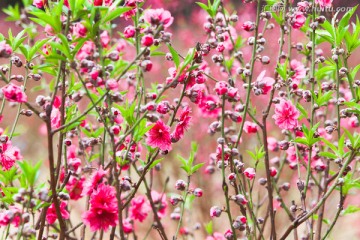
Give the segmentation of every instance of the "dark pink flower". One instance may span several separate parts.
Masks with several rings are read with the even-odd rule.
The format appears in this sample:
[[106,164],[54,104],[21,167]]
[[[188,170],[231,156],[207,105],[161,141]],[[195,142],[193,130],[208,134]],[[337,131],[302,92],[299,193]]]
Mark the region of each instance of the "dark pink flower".
[[117,203],[116,192],[115,187],[103,184],[100,184],[96,190],[92,194],[90,200],[90,206],[89,210],[82,215],[82,218],[85,224],[90,226],[91,231],[95,231],[102,230],[107,231],[110,226],[113,227],[117,225],[118,221],[118,208]]
[[[20,225],[21,219],[22,210],[16,206],[10,205],[9,208],[0,213],[0,226],[9,226],[7,225],[12,224],[16,227],[18,227]],[[1,191],[2,196],[4,196],[2,192]]]
[[22,88],[18,86],[11,83],[5,86],[1,89],[3,94],[4,94],[5,99],[11,102],[15,102],[22,103],[27,101],[27,96],[24,92]]
[[141,44],[144,46],[149,47],[153,44],[154,40],[153,35],[149,34],[145,35],[144,35],[141,40]]
[[152,147],[154,148],[158,147],[159,148],[163,151],[172,149],[171,148],[171,144],[170,127],[167,126],[162,120],[158,120],[148,133],[148,135],[146,143]]
[[217,117],[219,113],[221,110],[218,105],[218,100],[216,96],[210,95],[208,95],[201,98],[201,102],[199,103],[199,107],[204,116],[211,117]]
[[84,187],[85,178],[83,177],[79,178],[72,176],[71,175],[70,179],[66,185],[66,187],[65,187],[69,194],[71,200],[77,200],[79,199],[83,196],[82,194]]
[[244,124],[244,131],[247,133],[256,133],[257,131],[257,124],[249,121],[246,121]]
[[273,117],[275,120],[275,124],[281,128],[281,129],[290,130],[294,129],[298,124],[298,118],[300,115],[299,111],[296,108],[293,104],[289,101],[282,100],[279,104],[276,105],[275,110],[275,115],[274,113]]
[[135,31],[136,33],[135,27],[130,25],[130,26],[125,27],[124,32],[125,39],[126,38],[130,38],[135,36]]
[[129,233],[133,232],[134,228],[133,229],[133,224],[131,223],[131,219],[127,218],[124,220],[123,221],[123,229],[125,234],[129,234]]
[[165,27],[163,28],[168,28],[173,22],[174,18],[172,17],[170,12],[161,8],[162,9],[149,9],[145,11],[144,16],[145,21],[153,25],[157,25],[161,24]]
[[244,30],[249,32],[254,30],[255,28],[255,23],[250,21],[247,21],[243,23],[242,27]]
[[[49,224],[53,224],[57,219],[56,211],[54,203],[48,208],[46,215],[46,219]],[[63,219],[69,219],[70,216],[68,211],[66,210],[67,202],[61,201],[60,205],[60,209],[61,215]]]
[[215,92],[219,95],[225,95],[228,91],[228,83],[224,81],[220,81],[216,83],[215,86]]
[[112,4],[113,0],[93,0],[94,7],[95,6],[104,6],[102,5],[106,6],[110,6]]
[[299,11],[300,12],[295,12],[293,17],[291,21],[292,26],[294,29],[298,29],[302,27],[305,23],[306,22],[306,18],[303,13]]
[[319,4],[320,7],[323,8],[327,7],[331,7],[332,5],[333,0],[315,0],[316,5],[317,4]]
[[139,220],[137,221],[143,222],[146,218],[151,209],[147,201],[145,196],[140,196],[136,197],[131,200],[131,204],[129,210],[130,216],[129,214],[130,219],[135,220]]
[[103,183],[104,179],[105,175],[106,177],[107,171],[105,171],[101,168],[100,168],[95,172],[93,173],[89,180],[85,183],[84,192],[83,194],[86,195],[90,196],[94,190],[96,190],[99,184]]
[[244,174],[248,179],[252,180],[255,176],[256,175],[255,170],[254,168],[247,168],[244,170]]
[[166,194],[162,193],[158,193],[158,192],[153,190],[152,192],[151,190],[151,196],[154,203],[157,207],[157,211],[159,218],[163,218],[165,216],[167,207],[168,206],[166,198]]
[[165,114],[169,112],[170,110],[170,105],[168,101],[164,101],[160,102],[157,106],[156,111],[161,114]]
[[11,141],[7,141],[6,143],[0,144],[0,160],[1,166],[4,171],[8,170],[16,163],[14,162],[22,159],[22,155],[20,154],[20,150],[16,147],[12,146]]
[[87,30],[85,26],[80,22],[79,22],[75,24],[73,28],[73,32],[76,37],[85,37],[87,32]]
[[44,6],[47,2],[47,0],[33,0],[33,5],[38,8],[40,9],[45,7]]
[[190,114],[191,112],[190,108],[187,105],[180,114],[179,122],[176,124],[175,131],[172,133],[171,138],[177,141],[181,139],[184,135],[185,131],[188,130],[191,118]]

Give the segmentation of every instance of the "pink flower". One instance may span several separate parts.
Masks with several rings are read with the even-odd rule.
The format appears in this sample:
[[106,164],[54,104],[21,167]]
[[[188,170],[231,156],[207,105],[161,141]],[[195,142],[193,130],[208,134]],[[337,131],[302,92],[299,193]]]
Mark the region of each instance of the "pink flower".
[[81,216],[85,224],[90,226],[91,231],[95,231],[102,230],[107,231],[110,226],[113,227],[117,225],[118,221],[118,208],[117,204],[116,191],[114,187],[105,184],[101,184],[92,194],[90,200],[90,209]]
[[45,33],[49,36],[53,36],[55,33],[54,34],[54,29],[48,24],[46,24],[44,29]]
[[150,34],[146,34],[148,35],[144,35],[141,40],[141,44],[144,46],[149,47],[153,44],[154,40],[153,36]]
[[0,58],[2,57],[6,58],[10,57],[12,53],[12,49],[11,46],[4,41],[1,41],[0,44]]
[[9,170],[15,163],[15,161],[21,160],[22,158],[22,154],[21,156],[20,151],[17,147],[13,147],[11,143],[11,141],[8,141],[5,143],[0,144],[0,163],[2,167],[3,171]]
[[244,30],[249,32],[254,30],[255,28],[255,23],[250,21],[247,21],[243,23],[242,27]]
[[266,71],[267,70],[263,70],[259,75],[255,83],[256,89],[259,89],[261,94],[265,95],[271,90],[273,85],[275,82],[275,80],[273,78],[269,77],[265,77]]
[[83,196],[82,194],[84,186],[85,178],[83,177],[79,178],[72,176],[71,176],[69,181],[66,185],[66,189],[69,193],[70,199],[74,200],[78,200],[79,199]]
[[177,141],[181,139],[184,135],[185,131],[188,130],[191,118],[193,117],[189,116],[191,112],[190,108],[187,105],[180,114],[179,122],[177,124],[175,128],[175,131],[171,134],[172,139]]
[[112,4],[113,0],[93,0],[94,7],[95,6],[101,6],[105,5],[106,6],[110,6]]
[[74,33],[76,37],[85,37],[87,32],[87,29],[86,28],[82,23],[78,22],[78,24],[77,22],[73,28],[73,33]]
[[348,126],[352,128],[356,128],[359,127],[359,122],[357,116],[352,116],[354,117],[349,118],[347,122]]
[[246,168],[244,171],[244,175],[250,180],[254,179],[256,172],[255,174],[255,169],[253,168]]
[[[10,205],[9,208],[0,213],[0,226],[9,226],[7,225],[12,224],[16,227],[17,227],[20,225],[22,210],[16,206]],[[4,194],[2,192],[1,190],[1,194]],[[3,196],[5,195],[1,195]]]
[[246,121],[244,124],[244,131],[247,133],[256,133],[257,131],[257,124],[249,121]]
[[5,99],[11,102],[15,102],[22,103],[27,101],[27,96],[24,92],[21,87],[18,86],[11,83],[5,86],[1,89],[3,94],[4,94]]
[[323,8],[327,7],[331,7],[332,5],[333,0],[315,0],[316,5],[317,4],[319,4],[320,7]]
[[102,47],[106,48],[110,42],[110,37],[108,31],[103,31],[100,35],[100,41],[102,45]]
[[151,196],[154,203],[157,207],[157,211],[159,218],[163,218],[165,216],[167,207],[168,205],[166,199],[166,194],[162,193],[159,193],[155,191],[151,191]]
[[279,148],[278,143],[276,139],[272,137],[268,137],[267,139],[268,145],[268,149],[271,151],[277,151]]
[[216,83],[215,86],[215,92],[219,95],[223,95],[227,93],[228,91],[228,83],[224,81],[220,81]]
[[119,85],[118,86],[118,82],[114,79],[110,79],[106,81],[105,84],[107,89],[112,90],[117,90]]
[[103,183],[104,178],[107,173],[107,171],[105,171],[101,168],[100,168],[95,172],[94,172],[90,178],[90,180],[85,183],[84,191],[83,194],[86,195],[90,196],[93,192],[95,190],[96,190],[99,184]]
[[299,85],[301,80],[306,77],[306,70],[303,64],[295,59],[290,62],[290,64],[291,70],[295,72],[293,76],[291,78],[293,82],[294,83],[298,85]]
[[[46,219],[49,224],[53,224],[57,219],[56,211],[54,203],[48,208],[46,215]],[[66,210],[67,202],[61,201],[60,206],[59,205],[60,209],[61,215],[63,219],[69,219],[70,216],[68,211]]]
[[135,36],[135,31],[136,33],[135,27],[130,25],[130,26],[125,27],[124,32],[125,39],[126,38],[130,38]]
[[47,0],[33,0],[33,5],[38,8],[40,9],[45,7],[44,6],[47,2]]
[[157,25],[161,24],[165,27],[163,28],[168,28],[173,22],[174,18],[172,17],[170,12],[161,8],[162,9],[149,9],[145,11],[144,16],[145,21],[153,25]]
[[293,17],[291,21],[292,27],[295,29],[299,29],[305,24],[306,20],[306,18],[302,12],[295,12]]
[[124,220],[123,221],[123,229],[125,234],[129,234],[129,233],[133,232],[134,228],[133,230],[133,226],[131,222],[131,219],[127,218]]
[[217,97],[212,95],[208,95],[203,97],[202,98],[200,104],[199,102],[199,107],[201,111],[203,114],[204,115],[208,117],[217,117],[221,109],[219,108],[218,103]]
[[95,44],[91,41],[86,41],[79,51],[78,52],[76,56],[79,59],[77,60],[82,60],[90,56],[94,53],[95,49]]
[[157,112],[161,114],[165,114],[169,112],[170,110],[170,105],[168,101],[161,101],[158,105],[156,109]]
[[223,236],[224,235],[218,232],[214,232],[212,236],[206,236],[208,237],[204,240],[225,240],[227,239]]
[[146,200],[145,196],[140,196],[133,198],[131,201],[131,205],[129,209],[130,217],[133,220],[137,220],[141,222],[143,222],[146,218],[148,215],[148,213],[151,209],[147,201]]
[[300,115],[299,111],[296,108],[293,104],[289,101],[282,100],[279,104],[276,105],[275,110],[275,115],[274,113],[273,117],[275,120],[275,124],[279,126],[282,129],[289,130],[293,130],[298,124],[298,118]]
[[164,124],[163,120],[158,120],[154,126],[152,127],[148,133],[148,137],[146,143],[149,145],[154,148],[158,147],[159,148],[163,151],[172,149],[171,148],[171,144],[170,127]]
[[212,206],[214,207],[211,207],[210,211],[210,215],[212,218],[215,217],[220,217],[221,213],[222,213],[222,209],[221,208],[217,206]]

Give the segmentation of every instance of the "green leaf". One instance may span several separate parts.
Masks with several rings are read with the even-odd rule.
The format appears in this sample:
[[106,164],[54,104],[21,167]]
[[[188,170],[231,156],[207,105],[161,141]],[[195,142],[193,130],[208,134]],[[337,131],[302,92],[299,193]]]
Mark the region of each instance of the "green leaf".
[[349,205],[346,209],[342,211],[342,215],[347,215],[358,212],[360,211],[360,207],[355,206],[353,205]]
[[193,174],[201,168],[205,163],[200,163],[198,164],[197,164],[191,168],[191,174]]
[[160,158],[162,159],[158,159],[153,162],[149,167],[149,170],[156,166],[157,164],[161,162],[164,158]]
[[338,157],[334,154],[329,152],[320,152],[318,155],[322,157],[325,157],[331,159],[335,159]]
[[208,235],[212,235],[213,233],[213,223],[211,220],[209,223],[205,224],[205,226],[204,227]]
[[22,175],[26,180],[28,186],[33,187],[39,175],[39,170],[42,163],[41,161],[37,162],[33,167],[33,164],[29,162],[25,161],[18,161],[17,163],[22,171]]
[[103,24],[111,21],[115,19],[116,18],[121,17],[119,16],[126,12],[132,9],[131,7],[118,7],[115,9],[114,10],[109,8],[108,14],[103,18],[101,19],[101,23]]
[[171,54],[176,67],[178,70],[180,63],[180,59],[178,54],[174,48],[169,44],[167,44],[168,47]]

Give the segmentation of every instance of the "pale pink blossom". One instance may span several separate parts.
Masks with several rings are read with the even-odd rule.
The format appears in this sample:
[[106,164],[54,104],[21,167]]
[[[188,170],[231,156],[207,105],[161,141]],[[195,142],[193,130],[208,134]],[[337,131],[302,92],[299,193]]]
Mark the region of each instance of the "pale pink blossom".
[[163,28],[168,28],[173,22],[174,18],[172,17],[170,12],[161,8],[159,9],[149,9],[145,11],[144,16],[145,21],[153,25],[157,25],[161,24],[165,27]]

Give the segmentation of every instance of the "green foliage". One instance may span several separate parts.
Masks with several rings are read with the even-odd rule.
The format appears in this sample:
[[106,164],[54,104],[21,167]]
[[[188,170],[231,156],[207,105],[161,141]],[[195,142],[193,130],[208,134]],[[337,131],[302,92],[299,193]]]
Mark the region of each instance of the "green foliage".
[[40,171],[39,170],[42,163],[43,162],[39,161],[34,165],[31,163],[27,161],[19,161],[17,162],[21,170],[20,178],[21,180],[21,185],[24,187],[34,187],[36,180],[37,180],[40,173]]
[[167,44],[167,45],[172,56],[172,58],[174,62],[177,69],[179,68],[180,63],[180,59],[178,54],[174,48],[169,44]]
[[[316,30],[316,34],[325,41],[329,42],[331,44],[336,46],[340,46],[346,35],[348,35],[347,39],[349,47],[350,46],[355,44],[352,42],[353,38],[347,33],[349,28],[349,23],[350,19],[355,12],[357,8],[357,7],[358,6],[354,7],[349,11],[340,19],[338,23],[337,22],[337,17],[339,12],[336,13],[330,22],[326,20],[322,25],[323,29],[318,29]],[[355,29],[355,34],[357,34],[356,31]],[[358,41],[358,39],[355,40]]]
[[359,207],[352,205],[348,205],[348,207],[342,211],[342,215],[347,215],[358,212],[360,211],[360,207]]
[[211,221],[209,222],[208,223],[204,225],[205,231],[206,231],[208,235],[212,235],[213,233],[213,222]]
[[191,148],[189,159],[186,159],[179,155],[178,156],[182,164],[181,168],[190,176],[196,172],[198,170],[204,165],[204,163],[200,163],[195,165],[193,165],[195,159],[195,155],[197,151],[198,147],[196,143],[193,142]]
[[255,151],[253,152],[252,152],[248,150],[245,151],[250,155],[250,156],[253,160],[258,161],[265,156],[264,146],[262,146],[258,149],[259,148],[255,147]]
[[121,112],[122,116],[131,127],[135,122],[136,120],[134,114],[135,109],[136,105],[136,103],[135,102],[131,104],[130,105],[128,101],[126,101],[125,106],[123,106],[115,104],[113,105]]
[[278,64],[277,68],[276,66],[276,71],[282,78],[282,79],[286,80],[288,77],[287,71],[288,65],[288,60],[287,60],[282,64]]
[[297,143],[303,144],[309,147],[313,146],[316,143],[322,139],[318,137],[314,137],[314,135],[320,124],[319,122],[310,129],[307,128],[303,123],[302,128],[304,135],[304,137],[302,138],[299,137],[294,140]]
[[333,93],[333,91],[331,91],[325,92],[323,95],[322,91],[319,91],[317,95],[313,92],[311,92],[313,98],[315,103],[320,107],[323,106],[327,105],[329,101],[332,97]]
[[16,6],[9,5],[7,8],[3,9],[3,12],[9,16],[4,20],[9,21],[19,21],[21,19],[21,15],[19,5],[17,4],[14,5]]
[[216,15],[216,14],[221,2],[221,0],[214,0],[212,4],[210,0],[208,0],[208,5],[205,4],[200,2],[196,2],[201,8],[208,12],[208,13],[213,19]]

